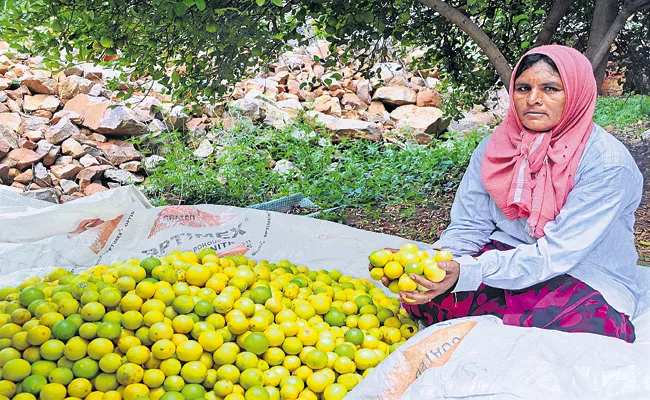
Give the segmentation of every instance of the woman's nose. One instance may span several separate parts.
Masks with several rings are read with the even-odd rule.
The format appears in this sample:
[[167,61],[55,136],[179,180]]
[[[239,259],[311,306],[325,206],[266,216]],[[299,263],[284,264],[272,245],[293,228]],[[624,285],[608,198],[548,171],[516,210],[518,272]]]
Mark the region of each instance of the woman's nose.
[[541,95],[541,91],[535,88],[532,88],[529,93],[528,97],[527,98],[528,103],[532,105],[535,104],[541,104],[541,100],[542,96]]

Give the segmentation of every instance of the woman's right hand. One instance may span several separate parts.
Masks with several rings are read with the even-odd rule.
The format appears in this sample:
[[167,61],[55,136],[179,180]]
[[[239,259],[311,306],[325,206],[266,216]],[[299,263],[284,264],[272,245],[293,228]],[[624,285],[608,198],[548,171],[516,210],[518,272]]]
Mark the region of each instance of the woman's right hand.
[[[390,283],[388,278],[385,276],[384,275],[381,279],[381,283],[386,287],[388,288]],[[384,248],[383,250],[389,251],[392,253],[396,253],[400,250],[392,248]],[[368,269],[369,271],[376,267],[369,263],[368,265]]]

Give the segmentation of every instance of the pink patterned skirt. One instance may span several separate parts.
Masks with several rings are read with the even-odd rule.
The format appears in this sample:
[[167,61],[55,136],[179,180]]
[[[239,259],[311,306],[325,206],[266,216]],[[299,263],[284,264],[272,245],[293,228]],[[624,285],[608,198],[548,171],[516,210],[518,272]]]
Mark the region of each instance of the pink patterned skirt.
[[[507,290],[490,287],[483,284],[475,291],[452,293],[450,291],[437,297],[427,304],[417,305],[403,304],[406,310],[412,315],[425,321],[428,325],[455,318],[470,316],[493,315],[500,317],[506,325],[543,328],[569,332],[586,332],[619,338],[630,343],[635,341],[635,330],[628,316],[615,310],[598,291],[581,281],[569,275],[565,274],[523,290]],[[501,251],[514,248],[500,242],[494,241],[484,247],[477,255],[493,250]]]

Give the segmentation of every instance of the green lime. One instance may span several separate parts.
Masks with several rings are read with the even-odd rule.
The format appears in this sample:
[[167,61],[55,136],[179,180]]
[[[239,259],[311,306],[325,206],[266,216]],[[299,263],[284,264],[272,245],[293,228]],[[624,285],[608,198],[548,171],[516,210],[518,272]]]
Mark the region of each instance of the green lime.
[[67,317],[66,320],[67,321],[71,322],[77,326],[77,330],[81,325],[85,324],[84,323],[83,319],[80,314],[72,314]]
[[349,342],[355,345],[361,345],[363,342],[365,336],[362,330],[361,330],[357,328],[351,328],[345,333],[344,337],[345,341]]
[[100,38],[99,42],[103,48],[109,48],[113,46],[114,44],[114,42],[112,38],[105,36],[101,38]]
[[[216,255],[216,251],[214,249],[207,247],[209,248],[203,248],[199,250],[196,254],[196,255],[200,262],[202,262],[203,258],[207,255]],[[208,26],[210,25],[209,23]]]
[[41,375],[47,377],[50,373],[52,371],[58,366],[52,361],[43,360],[39,360],[32,364],[32,370],[31,375]]
[[67,320],[62,320],[56,322],[52,327],[52,336],[56,339],[63,341],[66,341],[76,335],[78,327],[74,322]]
[[100,326],[97,331],[97,337],[101,338],[105,338],[110,340],[114,340],[119,338],[121,334],[122,329],[120,324],[115,322],[103,322]]
[[22,383],[22,388],[23,392],[26,392],[36,396],[40,393],[41,389],[48,383],[46,378],[41,375],[31,375],[24,379]]
[[258,286],[253,289],[250,293],[250,297],[256,304],[260,304],[264,305],[267,300],[272,297],[272,293],[270,288],[266,286]]
[[59,367],[51,371],[48,375],[48,379],[49,383],[57,383],[66,386],[74,379],[74,375],[72,371],[68,368],[63,367]]
[[212,303],[208,301],[204,300],[200,300],[195,304],[194,308],[194,312],[200,317],[205,317],[213,313],[214,311],[214,307]]
[[162,264],[161,262],[158,258],[154,257],[148,257],[140,261],[140,266],[144,268],[147,273],[147,275],[151,276],[151,273],[154,268]]
[[172,391],[167,391],[169,392],[166,392],[161,396],[159,400],[185,400],[183,395],[181,393]]
[[41,299],[45,299],[45,294],[41,289],[31,286],[33,287],[28,287],[22,290],[19,295],[19,300],[21,305],[28,307],[33,301]]
[[366,295],[359,295],[361,296],[357,296],[354,300],[354,302],[360,310],[364,305],[373,305],[373,303],[372,298]]
[[92,379],[98,374],[99,368],[97,361],[90,358],[83,358],[83,359],[76,361],[72,367],[72,371],[75,377],[80,378]]
[[181,391],[181,394],[184,396],[185,400],[194,400],[202,398],[206,392],[205,388],[199,384],[186,384]]
[[338,326],[336,327],[344,326],[347,318],[346,314],[335,308],[333,308],[325,315],[324,320],[331,326]]
[[270,342],[268,337],[263,333],[257,332],[253,332],[246,337],[244,341],[244,349],[249,352],[259,355],[263,354],[270,346]]

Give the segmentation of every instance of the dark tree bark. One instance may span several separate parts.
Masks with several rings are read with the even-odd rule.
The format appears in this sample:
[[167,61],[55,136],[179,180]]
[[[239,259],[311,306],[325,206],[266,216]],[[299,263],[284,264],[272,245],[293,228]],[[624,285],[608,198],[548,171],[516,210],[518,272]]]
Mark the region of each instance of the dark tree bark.
[[[596,0],[590,31],[589,38],[585,55],[592,61],[592,65],[598,88],[602,86],[609,57],[609,52],[597,62],[592,57],[596,54],[609,30],[619,17],[617,0]],[[623,25],[627,17],[621,17]]]
[[495,68],[501,80],[506,88],[508,89],[512,73],[512,67],[496,45],[485,33],[482,29],[461,12],[452,6],[441,0],[417,0],[422,4],[434,10],[452,23],[456,25],[473,39],[486,55],[491,63]]
[[[611,47],[620,31],[623,29],[628,18],[638,11],[650,7],[650,0],[626,0],[623,5],[620,14],[617,7],[614,18],[609,15],[599,15],[598,10],[600,2],[609,2],[613,0],[600,0],[596,3],[596,8],[593,18],[588,47],[585,54],[589,59],[592,64],[599,88],[602,84],[607,63]],[[596,26],[596,17],[603,21],[613,20],[607,27],[606,31],[603,26]],[[594,27],[598,32],[595,33],[601,38],[597,39],[594,35]],[[608,13],[607,8],[600,12]],[[600,34],[601,30],[605,30],[604,34]],[[600,6],[605,7],[605,3]],[[607,4],[610,8],[611,4]]]
[[574,0],[555,0],[549,12],[548,13],[542,29],[539,34],[535,42],[535,46],[539,46],[549,44],[562,19],[572,4]]

